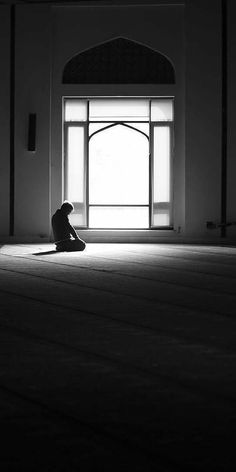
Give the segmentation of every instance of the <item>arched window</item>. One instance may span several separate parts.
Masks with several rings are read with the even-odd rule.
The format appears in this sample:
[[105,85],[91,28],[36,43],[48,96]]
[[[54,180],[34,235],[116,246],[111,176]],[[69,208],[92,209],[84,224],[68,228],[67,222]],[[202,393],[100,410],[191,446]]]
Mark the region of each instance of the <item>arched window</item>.
[[68,61],[64,69],[62,82],[65,84],[159,84],[175,84],[175,74],[173,66],[168,58],[162,54],[148,47],[133,41],[122,38],[118,38],[104,43],[78,54]]

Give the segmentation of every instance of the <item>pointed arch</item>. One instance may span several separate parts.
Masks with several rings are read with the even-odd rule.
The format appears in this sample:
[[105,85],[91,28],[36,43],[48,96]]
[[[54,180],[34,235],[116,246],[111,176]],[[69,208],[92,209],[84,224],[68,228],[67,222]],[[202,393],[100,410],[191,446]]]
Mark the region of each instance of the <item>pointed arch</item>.
[[131,125],[123,122],[116,122],[109,125],[107,125],[102,128],[101,128],[94,132],[89,136],[89,140],[95,135],[107,129],[117,126],[123,126],[133,130],[134,131],[139,133],[145,136],[148,140],[149,142],[149,137],[147,134]]
[[161,53],[139,43],[123,38],[117,38],[91,48],[76,55],[67,62],[64,68],[62,82],[65,84],[175,84],[175,73],[173,65],[168,58]]

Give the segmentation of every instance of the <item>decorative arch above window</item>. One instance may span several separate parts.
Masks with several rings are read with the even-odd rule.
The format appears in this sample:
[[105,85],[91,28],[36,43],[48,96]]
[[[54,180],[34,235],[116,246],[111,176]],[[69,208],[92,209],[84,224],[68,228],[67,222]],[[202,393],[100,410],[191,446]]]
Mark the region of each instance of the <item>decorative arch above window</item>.
[[62,82],[65,84],[159,84],[175,84],[175,72],[172,64],[168,58],[162,54],[148,47],[133,41],[122,38],[118,38],[104,43],[78,54],[68,61],[64,69]]

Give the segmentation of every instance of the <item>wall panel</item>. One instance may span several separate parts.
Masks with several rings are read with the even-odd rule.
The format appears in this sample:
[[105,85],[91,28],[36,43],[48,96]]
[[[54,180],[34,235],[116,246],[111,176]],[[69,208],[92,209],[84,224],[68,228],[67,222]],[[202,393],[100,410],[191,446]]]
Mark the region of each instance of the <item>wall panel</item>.
[[0,84],[0,141],[1,145],[0,156],[0,213],[1,217],[0,232],[0,236],[9,236],[9,220],[10,198],[10,7],[0,5],[0,61],[1,65]]
[[188,235],[214,237],[220,235],[218,230],[210,233],[206,228],[206,221],[219,221],[221,213],[221,4],[220,0],[189,0],[186,5],[186,128],[186,231]]
[[[15,142],[15,236],[23,236],[48,237],[50,230],[50,109],[50,94],[51,44],[50,40],[51,34],[50,7],[39,5],[18,5],[16,9],[16,116],[15,127],[16,131]],[[37,118],[36,141],[36,152],[28,152],[28,122],[30,113],[36,114]]]
[[[229,222],[236,221],[236,134],[235,130],[236,120],[236,61],[236,31],[235,27],[236,17],[236,4],[234,0],[228,0],[228,154],[227,171],[228,169],[227,178],[227,219]],[[232,226],[227,229],[228,237],[236,236],[236,226]]]

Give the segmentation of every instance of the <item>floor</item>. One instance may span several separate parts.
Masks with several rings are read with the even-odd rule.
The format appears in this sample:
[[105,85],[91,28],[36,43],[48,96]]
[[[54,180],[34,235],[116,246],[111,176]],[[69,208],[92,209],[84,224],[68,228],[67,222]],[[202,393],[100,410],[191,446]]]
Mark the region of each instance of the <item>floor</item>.
[[106,472],[163,472],[180,471],[227,472],[236,470],[235,438],[236,434],[236,247],[204,246],[162,244],[88,244],[84,253],[56,253],[52,244],[23,244],[19,245],[2,245],[0,249],[0,332],[1,340],[0,397],[1,429],[0,472],[83,472],[100,470]]

